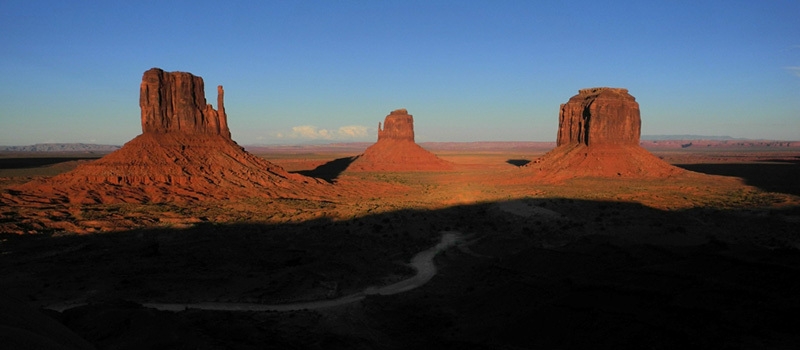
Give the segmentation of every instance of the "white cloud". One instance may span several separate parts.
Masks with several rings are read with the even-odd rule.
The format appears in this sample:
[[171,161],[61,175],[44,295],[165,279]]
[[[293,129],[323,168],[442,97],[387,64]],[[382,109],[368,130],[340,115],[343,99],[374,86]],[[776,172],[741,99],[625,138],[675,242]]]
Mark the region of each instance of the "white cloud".
[[800,77],[800,66],[791,66],[787,67],[784,67],[786,70],[798,77]]
[[303,139],[316,140],[337,140],[358,139],[367,136],[368,128],[364,126],[356,125],[342,126],[335,130],[331,130],[309,125],[293,126],[290,132],[279,132],[274,135],[278,138]]
[[317,127],[308,125],[298,126],[292,127],[292,131],[287,135],[291,138],[321,139],[329,139],[330,137],[328,130],[324,129],[318,129]]
[[363,137],[367,135],[367,127],[363,126],[355,125],[348,126],[343,126],[338,129],[338,135],[342,137],[349,138],[356,138]]

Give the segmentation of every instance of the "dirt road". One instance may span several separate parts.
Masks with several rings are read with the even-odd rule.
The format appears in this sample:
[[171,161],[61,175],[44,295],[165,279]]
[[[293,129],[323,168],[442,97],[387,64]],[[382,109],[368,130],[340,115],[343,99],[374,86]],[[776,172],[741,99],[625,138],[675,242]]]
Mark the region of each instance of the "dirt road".
[[193,309],[227,311],[285,311],[319,309],[332,307],[356,302],[364,299],[368,295],[392,295],[408,291],[424,285],[436,275],[437,270],[433,260],[438,253],[456,244],[461,237],[461,233],[454,231],[443,231],[440,243],[433,247],[417,254],[412,258],[410,265],[417,270],[415,275],[402,281],[384,287],[368,287],[364,291],[352,294],[335,299],[273,305],[250,303],[227,303],[215,302],[193,303],[146,303],[142,305],[149,308],[167,311],[182,311],[188,309]]

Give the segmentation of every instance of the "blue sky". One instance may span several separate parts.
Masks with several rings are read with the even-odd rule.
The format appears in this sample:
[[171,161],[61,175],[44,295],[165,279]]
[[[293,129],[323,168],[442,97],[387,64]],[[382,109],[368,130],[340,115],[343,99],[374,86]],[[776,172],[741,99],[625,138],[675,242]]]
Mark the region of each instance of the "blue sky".
[[141,133],[138,98],[142,73],[151,67],[188,72],[204,77],[208,101],[216,104],[215,85],[223,85],[232,137],[241,144],[286,144],[308,142],[375,141],[377,124],[392,110],[406,107],[415,118],[416,141],[555,141],[559,106],[582,88],[598,86],[625,87],[637,99],[642,112],[643,134],[696,134],[800,141],[800,7],[799,1],[437,1],[67,1],[3,0],[0,9],[0,145],[22,145],[46,142],[81,142],[121,144]]

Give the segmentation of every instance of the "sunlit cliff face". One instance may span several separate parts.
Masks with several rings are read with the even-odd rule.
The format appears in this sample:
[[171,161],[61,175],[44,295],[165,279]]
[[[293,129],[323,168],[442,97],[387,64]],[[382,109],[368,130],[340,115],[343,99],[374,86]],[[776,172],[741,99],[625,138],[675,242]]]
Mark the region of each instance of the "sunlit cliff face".
[[224,92],[222,85],[218,86],[217,111],[211,105],[206,103],[203,78],[184,72],[166,72],[158,68],[152,68],[144,73],[140,87],[140,98],[142,133],[152,132],[156,133],[177,132],[192,134],[204,134],[219,135],[231,139],[224,107]]
[[382,128],[380,122],[378,128],[378,141],[385,140],[408,141],[413,142],[415,141],[414,137],[413,116],[408,114],[406,109],[398,109],[393,111],[385,117],[384,123]]
[[566,103],[561,105],[559,116],[559,128],[557,139],[557,146],[570,144],[597,145],[639,145],[641,123],[639,106],[634,97],[629,94],[627,89],[601,87],[597,88],[582,89]]

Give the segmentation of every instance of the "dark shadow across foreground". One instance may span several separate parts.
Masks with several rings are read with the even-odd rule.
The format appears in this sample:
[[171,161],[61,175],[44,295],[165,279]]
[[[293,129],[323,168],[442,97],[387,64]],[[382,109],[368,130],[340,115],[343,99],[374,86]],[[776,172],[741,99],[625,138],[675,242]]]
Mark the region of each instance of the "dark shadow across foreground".
[[[600,348],[792,348],[800,344],[800,260],[795,223],[786,218],[799,216],[800,208],[769,211],[761,215],[710,209],[662,211],[632,203],[545,198],[460,206],[433,211],[403,210],[340,221],[323,219],[291,224],[203,224],[187,229],[153,229],[84,236],[49,237],[45,235],[5,236],[0,249],[0,283],[7,293],[20,296],[33,305],[48,305],[54,301],[85,300],[92,304],[49,314],[98,348],[261,348],[265,343],[280,348],[309,349],[358,349],[449,348],[472,349],[523,348],[595,349]],[[189,310],[175,313],[146,309],[139,304],[145,301],[238,301],[272,303],[291,300],[335,297],[367,286],[386,284],[414,272],[403,266],[415,253],[435,244],[444,229],[462,232],[468,244],[442,252],[435,261],[440,273],[421,288],[393,296],[370,296],[358,303],[331,310],[256,313]],[[504,210],[510,203],[518,214],[531,207],[531,217],[520,216]]]

